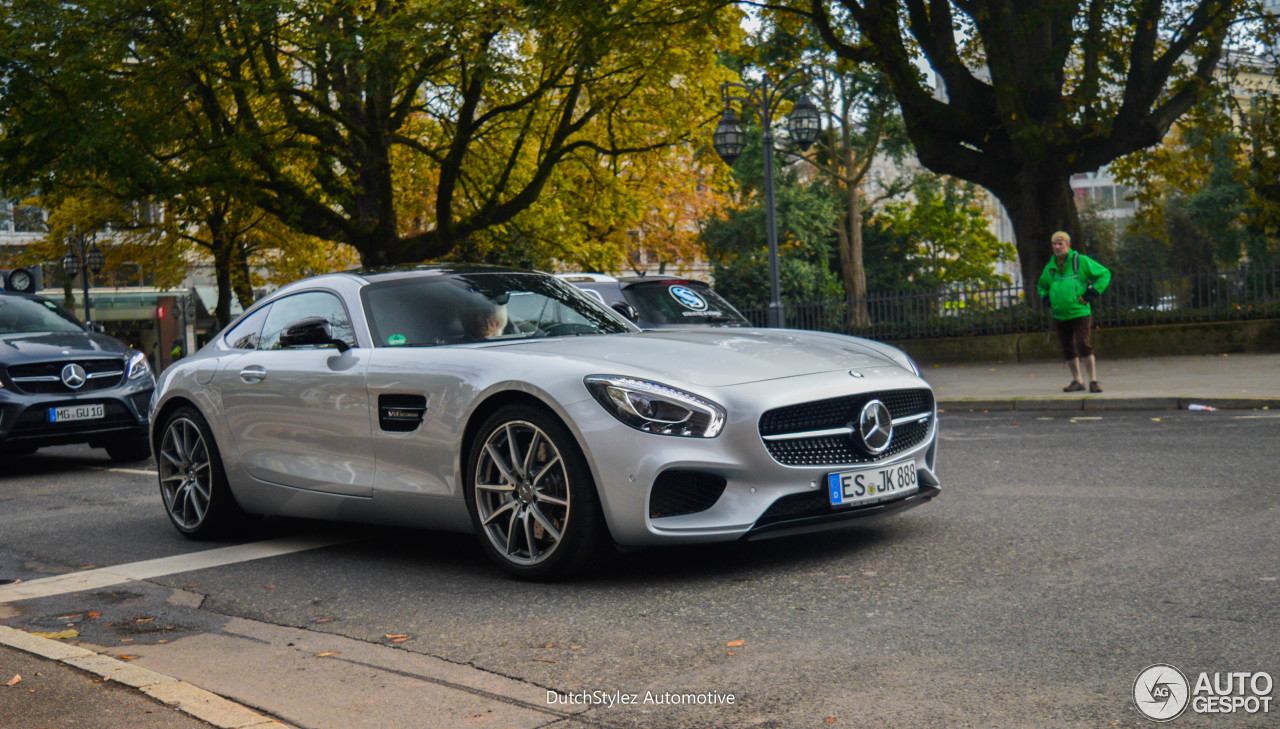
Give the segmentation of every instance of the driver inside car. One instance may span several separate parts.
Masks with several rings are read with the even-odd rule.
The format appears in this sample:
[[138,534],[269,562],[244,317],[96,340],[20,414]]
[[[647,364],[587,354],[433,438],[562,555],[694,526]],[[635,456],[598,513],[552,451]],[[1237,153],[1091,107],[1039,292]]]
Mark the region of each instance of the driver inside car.
[[484,341],[490,338],[501,334],[506,326],[508,317],[505,306],[500,306],[487,301],[469,307],[463,313],[461,319],[465,340],[470,341]]

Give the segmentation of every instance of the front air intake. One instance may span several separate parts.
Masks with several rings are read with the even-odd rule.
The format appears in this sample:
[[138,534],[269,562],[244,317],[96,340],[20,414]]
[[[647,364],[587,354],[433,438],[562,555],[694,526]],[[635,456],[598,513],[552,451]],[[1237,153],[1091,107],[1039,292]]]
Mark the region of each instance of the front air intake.
[[703,472],[673,469],[664,472],[658,476],[650,493],[649,506],[649,516],[654,519],[696,513],[711,508],[721,496],[726,487],[726,479],[720,476]]

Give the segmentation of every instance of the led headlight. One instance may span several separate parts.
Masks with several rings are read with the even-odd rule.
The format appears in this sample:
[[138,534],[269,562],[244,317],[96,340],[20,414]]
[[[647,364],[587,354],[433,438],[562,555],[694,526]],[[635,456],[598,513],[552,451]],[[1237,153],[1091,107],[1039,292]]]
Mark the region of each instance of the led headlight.
[[618,419],[629,426],[648,433],[677,436],[711,438],[716,437],[723,427],[727,415],[722,407],[696,395],[655,382],[619,376],[595,375],[584,378],[586,387],[601,405]]
[[136,352],[128,359],[127,372],[127,379],[130,380],[141,378],[152,374],[150,366],[145,354],[141,352]]

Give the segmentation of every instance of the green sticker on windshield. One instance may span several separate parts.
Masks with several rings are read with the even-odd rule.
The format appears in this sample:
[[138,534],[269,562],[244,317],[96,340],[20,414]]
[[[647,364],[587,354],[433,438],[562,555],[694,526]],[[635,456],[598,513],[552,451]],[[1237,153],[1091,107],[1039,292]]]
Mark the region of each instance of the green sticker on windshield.
[[403,334],[395,334],[388,337],[387,341],[389,345],[393,346],[406,345],[407,339]]

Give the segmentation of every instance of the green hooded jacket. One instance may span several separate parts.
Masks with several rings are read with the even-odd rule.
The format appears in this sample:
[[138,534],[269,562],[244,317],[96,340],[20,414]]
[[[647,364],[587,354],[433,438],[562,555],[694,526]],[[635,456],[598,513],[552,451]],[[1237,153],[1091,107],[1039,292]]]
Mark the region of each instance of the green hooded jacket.
[[1053,318],[1060,320],[1069,320],[1091,315],[1091,307],[1087,300],[1082,300],[1090,289],[1100,294],[1108,287],[1112,273],[1102,264],[1074,250],[1069,252],[1063,269],[1059,269],[1055,258],[1051,258],[1043,271],[1038,283],[1038,290],[1041,298],[1048,296]]

